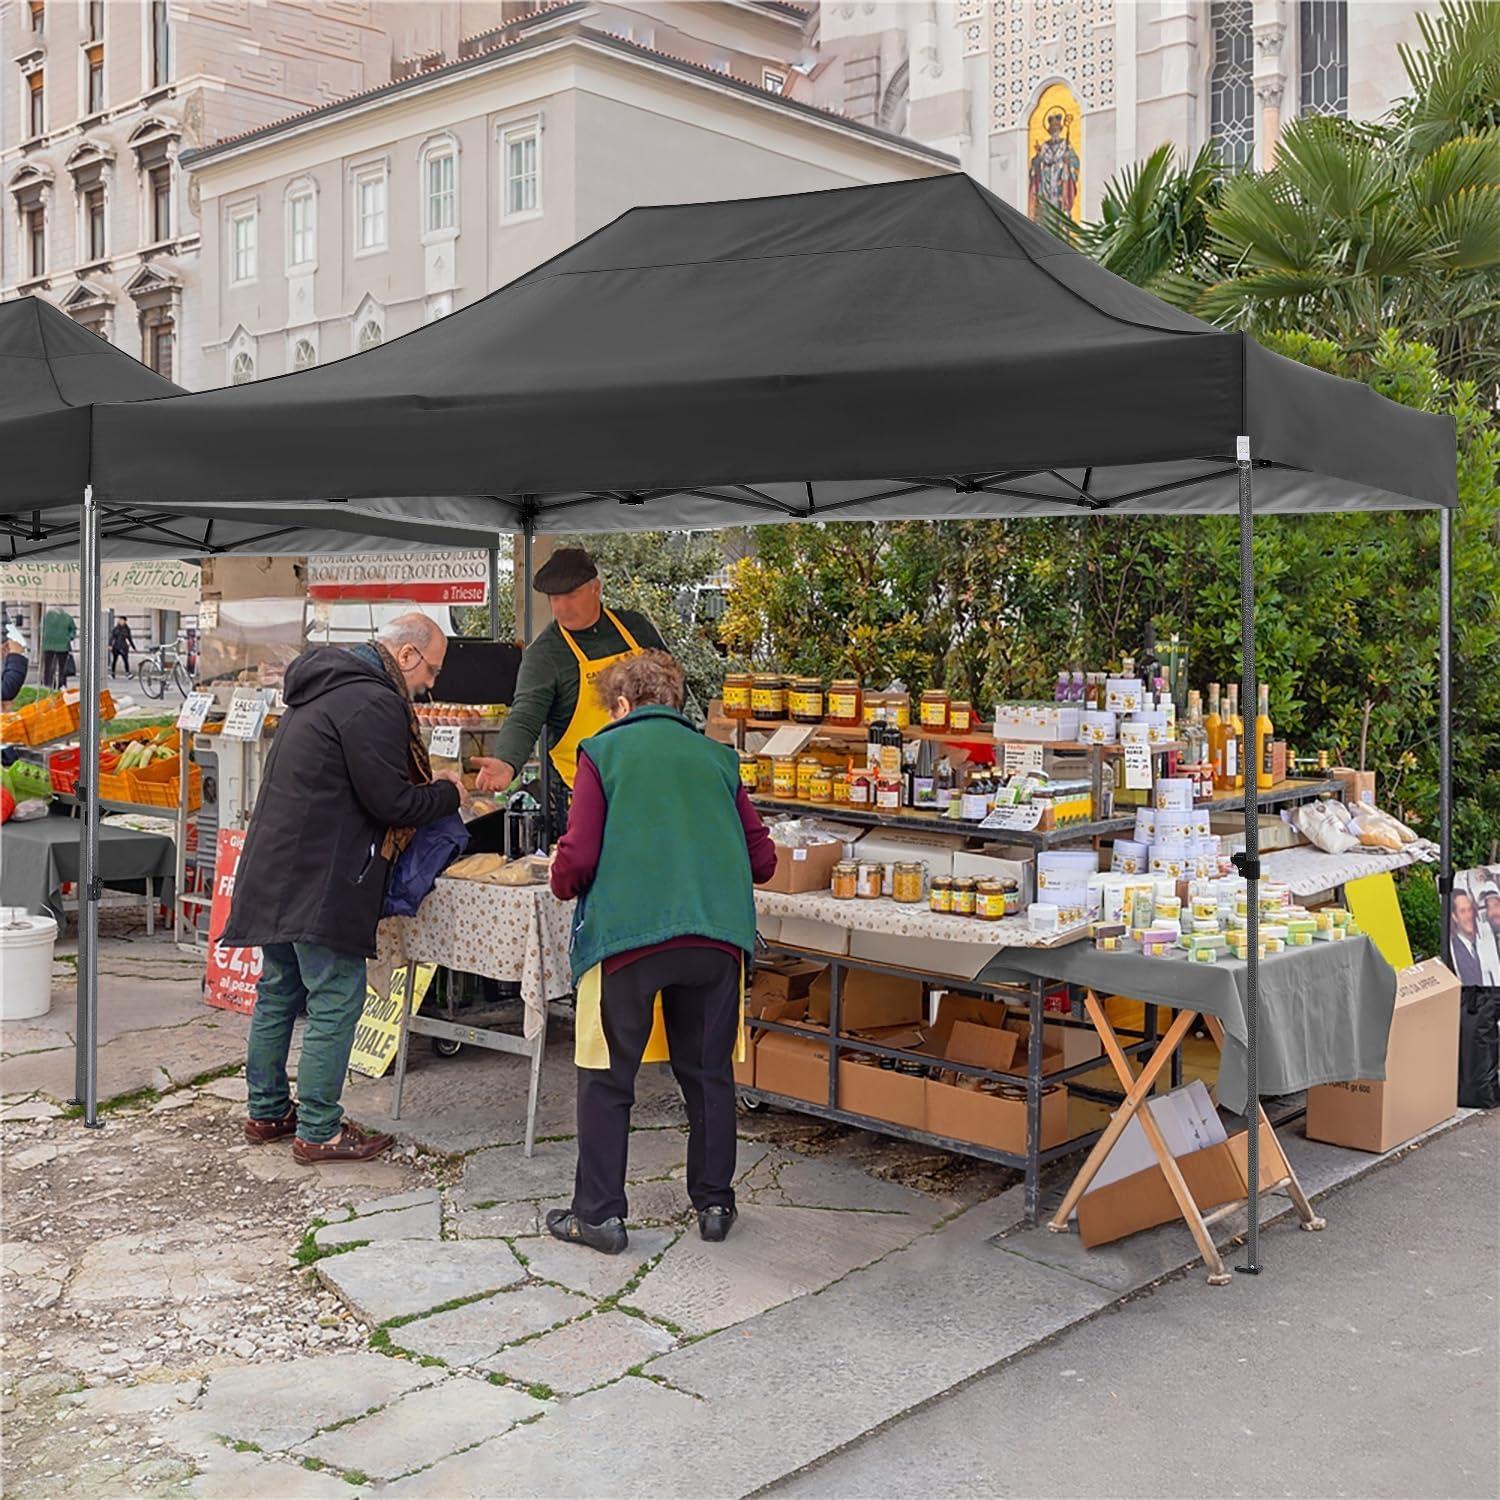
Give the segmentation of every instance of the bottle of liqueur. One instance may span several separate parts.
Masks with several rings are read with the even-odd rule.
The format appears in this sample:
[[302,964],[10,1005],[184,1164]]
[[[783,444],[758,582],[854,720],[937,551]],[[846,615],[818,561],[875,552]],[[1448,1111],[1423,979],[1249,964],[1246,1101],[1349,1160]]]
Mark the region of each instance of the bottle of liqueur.
[[1224,778],[1226,790],[1243,790],[1245,783],[1244,753],[1245,749],[1245,730],[1238,700],[1238,685],[1230,684],[1228,688],[1228,700],[1224,736]]
[[1213,770],[1213,782],[1216,790],[1223,790],[1223,764],[1224,722],[1221,712],[1221,685],[1217,682],[1211,682],[1208,686],[1208,710],[1203,722],[1208,745],[1208,758]]
[[1255,724],[1255,750],[1254,765],[1258,776],[1257,787],[1263,791],[1271,786],[1272,764],[1271,744],[1274,734],[1274,728],[1269,712],[1269,689],[1267,684],[1261,683],[1258,690],[1258,709]]

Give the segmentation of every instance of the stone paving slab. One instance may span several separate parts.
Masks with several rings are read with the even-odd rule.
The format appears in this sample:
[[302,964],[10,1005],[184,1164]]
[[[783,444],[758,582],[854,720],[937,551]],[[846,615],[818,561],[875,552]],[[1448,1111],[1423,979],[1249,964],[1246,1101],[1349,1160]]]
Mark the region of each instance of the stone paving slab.
[[187,1487],[175,1486],[173,1492],[191,1497],[195,1500],[352,1500],[371,1493],[368,1487],[353,1487],[334,1474],[307,1470],[293,1463],[272,1461],[254,1454],[227,1450],[210,1455],[200,1462],[200,1471]]
[[451,1231],[460,1239],[470,1239],[536,1235],[542,1226],[537,1204],[530,1202],[498,1205],[488,1209],[456,1209],[449,1215],[448,1222]]
[[106,1385],[71,1393],[64,1399],[90,1415],[98,1418],[136,1416],[165,1411],[174,1411],[193,1402],[202,1392],[204,1382],[195,1377],[183,1380],[143,1382],[134,1386]]
[[248,1086],[244,1076],[230,1076],[211,1080],[199,1088],[202,1093],[230,1103],[246,1103],[248,1099]]
[[641,1267],[667,1249],[677,1236],[677,1230],[644,1228],[630,1231],[627,1249],[617,1256],[605,1256],[583,1246],[568,1244],[555,1239],[550,1234],[517,1240],[515,1250],[526,1257],[531,1275],[557,1283],[599,1300],[614,1295],[634,1277]]
[[750,1319],[781,1303],[816,1291],[856,1268],[912,1241],[926,1226],[907,1215],[849,1213],[844,1211],[747,1205],[727,1241],[709,1245],[690,1232],[673,1245],[628,1299],[634,1306],[698,1335]]
[[354,1216],[363,1216],[405,1209],[427,1204],[439,1204],[442,1198],[437,1188],[422,1188],[403,1193],[368,1200],[351,1205]]
[[314,1243],[323,1248],[352,1243],[382,1243],[401,1240],[436,1240],[440,1237],[442,1224],[440,1205],[434,1200],[387,1212],[377,1213],[325,1225],[315,1232]]
[[627,1225],[650,1224],[679,1224],[694,1213],[685,1183],[678,1181],[650,1181],[628,1185],[627,1191],[628,1211],[626,1217]]
[[87,1248],[65,1292],[67,1304],[97,1306],[168,1301],[178,1305],[195,1297],[236,1295],[262,1277],[265,1266],[283,1262],[287,1250],[281,1235],[245,1233],[229,1241],[209,1230],[188,1228],[140,1234],[112,1235]]
[[[618,1378],[628,1370],[670,1348],[675,1340],[669,1333],[644,1320],[614,1310],[571,1323],[540,1338],[501,1351],[479,1365],[526,1385],[541,1383],[560,1393],[575,1394]],[[615,1443],[609,1451],[613,1454],[621,1444]]]
[[211,1377],[201,1405],[194,1414],[201,1429],[236,1440],[253,1442],[266,1451],[282,1451],[309,1440],[319,1431],[383,1406],[410,1391],[437,1383],[445,1372],[369,1352],[257,1365],[222,1372]]
[[376,1324],[426,1311],[455,1299],[494,1292],[523,1280],[526,1272],[504,1242],[488,1241],[451,1242],[403,1241],[364,1247],[324,1258],[316,1263],[316,1274],[359,1315]]
[[438,1461],[459,1449],[469,1447],[479,1438],[502,1434],[520,1421],[546,1410],[544,1404],[521,1392],[476,1379],[454,1380],[405,1395],[375,1414],[302,1443],[294,1450],[342,1469],[356,1470],[378,1480],[394,1478]]
[[468,1366],[497,1353],[502,1347],[588,1313],[593,1305],[585,1298],[551,1286],[527,1285],[442,1313],[420,1318],[391,1330],[389,1337],[394,1345],[418,1355],[438,1357],[453,1366]]
[[571,1140],[538,1142],[533,1156],[527,1159],[520,1145],[501,1146],[479,1151],[466,1160],[462,1179],[452,1192],[453,1202],[462,1207],[473,1208],[480,1204],[500,1204],[570,1195],[573,1189],[576,1160],[576,1145]]
[[[71,1038],[69,1034],[54,1028],[13,1021],[0,1026],[0,1055],[9,1056],[40,1052],[65,1047],[71,1048]],[[0,1115],[0,1118],[9,1118],[9,1115]]]
[[961,1207],[957,1200],[936,1197],[875,1176],[855,1165],[829,1158],[810,1158],[787,1153],[781,1163],[772,1169],[770,1185],[753,1189],[755,1202],[795,1206],[909,1214],[930,1225]]
[[673,1176],[680,1176],[685,1172],[687,1149],[687,1132],[671,1128],[661,1129],[634,1129],[630,1135],[626,1181],[632,1183]]

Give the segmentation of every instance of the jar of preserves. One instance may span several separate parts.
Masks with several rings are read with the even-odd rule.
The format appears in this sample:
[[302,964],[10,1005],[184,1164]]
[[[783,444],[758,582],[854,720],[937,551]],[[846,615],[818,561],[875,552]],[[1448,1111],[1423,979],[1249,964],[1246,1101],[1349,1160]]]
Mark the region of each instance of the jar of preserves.
[[918,861],[895,863],[892,879],[892,893],[896,902],[904,904],[916,904],[921,902],[924,891],[925,865]]
[[999,879],[979,879],[976,889],[975,915],[986,920],[1000,920],[1006,915],[1006,904],[1004,887]]
[[788,686],[787,699],[789,716],[793,721],[802,724],[822,724],[824,711],[824,697],[821,678],[792,678]]
[[815,803],[830,803],[833,799],[833,774],[825,767],[820,766],[811,776],[806,800]]
[[1022,909],[1022,896],[1018,880],[1011,877],[1001,877],[1000,881],[1004,894],[1006,916],[1014,916],[1019,915]]
[[751,719],[753,678],[750,673],[735,673],[725,675],[722,692],[723,711],[727,717],[742,720]]
[[977,881],[971,877],[955,877],[953,884],[953,914],[973,917],[976,913]]
[[786,800],[795,800],[797,792],[797,763],[793,757],[778,757],[773,764],[773,793],[776,798]]
[[919,711],[921,728],[942,733],[948,729],[950,716],[950,697],[946,691],[939,689],[931,689],[924,692],[921,697]]
[[831,797],[832,802],[836,804],[847,804],[850,799],[850,777],[848,771],[837,771],[832,774]]
[[864,721],[864,699],[860,682],[855,679],[841,679],[830,682],[826,698],[826,720],[831,725],[842,727],[859,727]]
[[756,674],[753,679],[752,694],[752,719],[756,721],[771,722],[783,720],[786,716],[786,692],[785,679],[778,674]]
[[912,714],[910,694],[905,692],[894,692],[883,695],[883,704],[885,719],[903,729],[910,728],[912,721]]
[[741,784],[751,793],[758,791],[760,782],[759,759],[756,755],[746,752],[740,752],[738,758]]
[[811,800],[811,784],[814,774],[822,769],[822,764],[816,756],[804,756],[797,759],[796,764],[795,795],[798,800],[806,801]]
[[867,768],[858,768],[849,772],[848,785],[848,800],[851,806],[867,808],[873,807],[875,795],[875,773]]
[[901,776],[891,776],[883,773],[877,777],[875,792],[875,804],[877,809],[884,812],[899,811],[902,804],[903,782]]
[[763,795],[771,795],[774,788],[774,765],[773,758],[764,754],[756,754],[758,791]]
[[880,862],[860,862],[857,867],[857,896],[861,899],[879,899],[884,895],[885,866]]
[[864,693],[862,701],[861,722],[866,725],[872,724],[884,716],[885,695],[880,693]]
[[841,861],[833,867],[831,878],[831,893],[834,898],[851,900],[856,898],[858,886],[858,867],[854,861]]
[[929,905],[933,912],[948,914],[953,911],[954,887],[953,877],[937,876],[931,880],[929,888]]
[[953,733],[970,733],[974,726],[974,720],[972,703],[966,700],[952,700],[949,705],[948,716],[948,730]]

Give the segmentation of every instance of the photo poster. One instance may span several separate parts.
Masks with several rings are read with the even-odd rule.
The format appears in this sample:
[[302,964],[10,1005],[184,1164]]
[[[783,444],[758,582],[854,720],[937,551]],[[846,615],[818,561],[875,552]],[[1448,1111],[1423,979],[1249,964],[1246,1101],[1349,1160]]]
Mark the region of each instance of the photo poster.
[[1500,987],[1500,865],[1493,864],[1458,872],[1454,879],[1449,935],[1453,969],[1463,986]]
[[[405,1000],[408,972],[406,964],[392,970],[384,993],[367,982],[364,1010],[357,1028],[348,1069],[365,1077],[379,1078],[387,1071],[395,1057],[399,1040],[401,1008]],[[436,964],[418,964],[411,1013],[420,1009],[437,968]]]

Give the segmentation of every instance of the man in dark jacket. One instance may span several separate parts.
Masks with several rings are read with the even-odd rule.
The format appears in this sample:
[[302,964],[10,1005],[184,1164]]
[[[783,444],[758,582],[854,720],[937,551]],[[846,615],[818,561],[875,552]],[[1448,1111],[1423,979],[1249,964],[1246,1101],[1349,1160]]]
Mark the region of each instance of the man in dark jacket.
[[127,676],[130,672],[129,652],[136,648],[129,622],[122,617],[116,620],[111,630],[109,639],[110,655],[110,677],[116,677],[116,662],[122,662]]
[[[284,694],[288,707],[276,734],[236,875],[232,910],[220,942],[262,948],[264,959],[248,1042],[246,1138],[255,1145],[296,1133],[292,1154],[300,1162],[368,1159],[390,1147],[392,1136],[368,1134],[341,1117],[341,1092],[366,991],[365,959],[373,955],[389,868],[416,828],[457,811],[464,792],[457,772],[431,773],[410,700],[431,687],[443,662],[447,640],[428,617],[411,613],[392,620],[368,646],[313,648],[295,659],[285,675]],[[286,1067],[294,1021],[304,1007],[307,1014],[298,1079],[299,1104],[292,1106]]]

